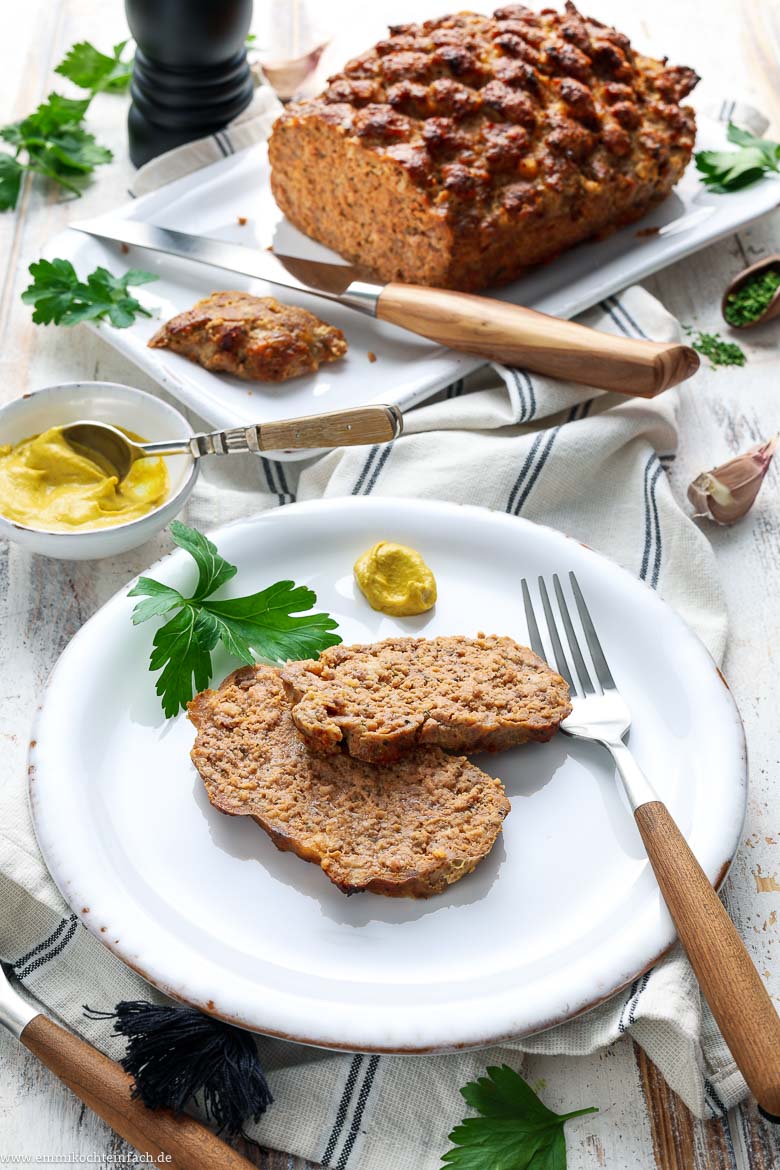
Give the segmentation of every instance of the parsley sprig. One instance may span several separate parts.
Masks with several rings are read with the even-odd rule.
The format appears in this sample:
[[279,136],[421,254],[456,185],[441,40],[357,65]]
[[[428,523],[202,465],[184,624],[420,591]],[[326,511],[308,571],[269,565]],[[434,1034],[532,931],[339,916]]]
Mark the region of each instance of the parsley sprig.
[[53,324],[71,326],[83,321],[107,318],[115,328],[125,328],[131,325],[137,315],[152,316],[130,292],[130,286],[137,286],[158,279],[155,275],[139,269],[130,269],[118,278],[102,266],[97,268],[81,282],[71,262],[61,258],[33,262],[28,268],[34,282],[21,293],[23,302],[34,305],[33,321],[38,324]]
[[85,41],[73,45],[55,71],[89,93],[87,97],[72,99],[53,92],[28,117],[0,128],[0,138],[12,148],[12,153],[0,153],[0,211],[14,209],[18,201],[23,176],[27,172],[41,176],[79,197],[86,180],[96,167],[110,162],[114,156],[109,149],[98,144],[93,135],[84,128],[83,123],[93,97],[101,91],[121,92],[127,88],[131,77],[132,61],[123,60],[121,55],[128,41],[117,43],[110,58]]
[[595,1107],[585,1108],[561,1115],[556,1114],[543,1104],[523,1078],[507,1065],[487,1068],[487,1075],[462,1087],[461,1092],[467,1103],[482,1116],[465,1118],[448,1136],[454,1147],[444,1155],[443,1160],[451,1170],[565,1170],[566,1156],[564,1125],[569,1119],[598,1111]]
[[78,196],[86,178],[96,166],[111,162],[112,152],[97,143],[93,135],[85,130],[82,123],[91,99],[70,99],[53,92],[34,112],[24,119],[0,128],[0,138],[14,149],[14,154],[0,154],[0,211],[16,207],[23,174],[27,171],[46,177]]
[[780,171],[780,144],[756,137],[732,123],[728,123],[728,140],[740,149],[733,151],[700,151],[695,156],[696,166],[702,176],[702,182],[714,193],[727,193],[741,189],[757,181],[766,174]]
[[89,41],[79,42],[71,46],[62,62],[56,67],[55,72],[71,81],[77,86],[90,92],[93,96],[99,92],[123,92],[127,90],[132,77],[133,59],[123,59],[122,54],[129,41],[124,40],[113,47],[111,57],[97,50]]
[[231,655],[247,666],[260,659],[275,663],[316,656],[322,650],[342,640],[334,631],[338,623],[326,613],[306,613],[316,602],[315,592],[290,581],[279,581],[260,592],[244,597],[216,600],[212,597],[238,570],[220,555],[215,545],[197,530],[175,520],[169,529],[176,544],[190,553],[198,568],[198,581],[191,597],[153,579],[142,576],[128,594],[145,598],[134,607],[132,618],[134,624],[173,614],[154,634],[149,670],[161,672],[155,685],[166,717],[173,717],[199,691],[210,685],[212,670],[211,653],[220,642]]

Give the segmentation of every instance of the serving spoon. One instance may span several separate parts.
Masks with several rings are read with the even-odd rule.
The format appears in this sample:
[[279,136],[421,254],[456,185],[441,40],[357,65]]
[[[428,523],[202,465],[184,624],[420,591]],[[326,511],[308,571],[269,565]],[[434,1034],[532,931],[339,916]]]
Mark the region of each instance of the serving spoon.
[[265,423],[196,435],[180,440],[145,442],[133,440],[112,424],[82,419],[62,426],[61,433],[67,444],[90,452],[107,462],[115,471],[120,482],[126,477],[135,461],[150,456],[187,454],[197,459],[207,455],[227,455],[250,452],[256,454],[271,450],[339,447],[392,441],[403,432],[403,414],[396,405],[376,405]]
[[730,322],[726,316],[726,308],[729,297],[743,287],[745,283],[757,275],[770,271],[780,271],[780,252],[763,258],[740,272],[731,280],[724,293],[721,304],[721,311],[724,318],[731,328],[740,329],[750,328],[754,326],[768,321],[780,315],[780,285],[761,314],[751,320],[736,324]]

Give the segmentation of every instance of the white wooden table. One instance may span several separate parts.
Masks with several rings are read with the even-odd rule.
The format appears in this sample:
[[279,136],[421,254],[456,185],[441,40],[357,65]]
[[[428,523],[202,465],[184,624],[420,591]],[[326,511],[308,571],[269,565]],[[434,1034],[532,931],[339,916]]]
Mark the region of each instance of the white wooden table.
[[[732,633],[725,669],[746,724],[751,763],[751,793],[744,840],[725,889],[730,911],[776,1001],[780,1002],[780,799],[780,733],[776,706],[780,687],[780,608],[777,603],[780,568],[780,468],[770,473],[758,508],[740,525],[727,531],[708,528],[729,600]],[[605,1167],[611,1170],[769,1170],[780,1165],[780,1131],[764,1123],[750,1104],[721,1121],[699,1123],[667,1088],[641,1052],[628,1039],[591,1058],[530,1058],[528,1079],[547,1084],[543,1094],[553,1108],[599,1105],[585,1138],[569,1132],[570,1170]],[[152,389],[151,384],[98,339],[83,332],[35,328],[18,296],[27,283],[26,267],[69,218],[104,211],[124,200],[131,168],[126,156],[123,99],[105,95],[95,101],[89,120],[99,140],[114,148],[116,162],[104,168],[77,208],[41,186],[25,187],[16,213],[0,214],[0,249],[3,283],[0,304],[1,401],[53,382],[81,378],[126,381]],[[22,768],[34,698],[61,649],[96,607],[153,559],[148,546],[111,562],[79,564],[35,559],[13,547],[0,546],[0,757],[3,768]],[[587,0],[588,12],[623,29],[640,48],[695,67],[703,79],[694,99],[701,108],[729,95],[752,102],[770,116],[775,138],[780,134],[780,7],[777,0]],[[682,391],[680,450],[671,474],[680,497],[692,475],[780,429],[780,322],[743,338],[750,362],[743,368],[703,372]],[[3,122],[27,114],[53,87],[68,89],[51,71],[74,41],[86,38],[104,49],[126,36],[122,5],[94,0],[3,0],[4,35],[0,40],[0,80]],[[16,1043],[0,1034],[0,1166],[10,1155],[114,1155],[132,1152]],[[778,213],[647,281],[647,285],[679,319],[704,330],[721,328],[718,309],[722,289],[735,270],[778,247]],[[335,37],[323,64],[324,75],[383,34],[383,25],[442,13],[447,0],[383,0],[370,4],[349,0],[322,1],[313,8]],[[267,1170],[304,1170],[304,1163],[285,1154],[248,1155]],[[255,25],[261,34],[268,9],[258,0]]]

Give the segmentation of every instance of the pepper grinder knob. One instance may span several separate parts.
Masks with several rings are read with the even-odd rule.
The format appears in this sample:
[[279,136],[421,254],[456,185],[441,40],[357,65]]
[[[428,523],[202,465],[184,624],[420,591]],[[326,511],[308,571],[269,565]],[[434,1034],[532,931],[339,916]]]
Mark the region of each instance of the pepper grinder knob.
[[127,22],[137,45],[131,89],[132,102],[128,117],[130,160],[138,167],[170,149],[222,129],[249,105],[253,95],[253,82],[247,58],[246,39],[252,17],[252,0],[125,0]]

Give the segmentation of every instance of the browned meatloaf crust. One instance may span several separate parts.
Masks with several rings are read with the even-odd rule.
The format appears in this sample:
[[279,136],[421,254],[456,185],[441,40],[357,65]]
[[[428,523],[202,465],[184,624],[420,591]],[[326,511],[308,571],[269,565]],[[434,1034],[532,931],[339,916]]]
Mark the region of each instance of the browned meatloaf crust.
[[232,374],[247,380],[279,382],[317,370],[322,363],[333,362],[346,353],[348,344],[340,330],[323,322],[306,310],[282,304],[273,297],[257,297],[241,291],[222,291],[213,293],[163,325],[147,344],[153,348],[168,348],[212,371]]
[[367,891],[392,896],[426,897],[439,892],[474,869],[492,847],[510,806],[501,784],[461,757],[453,757],[435,748],[421,748],[398,764],[382,769],[342,756],[321,756],[310,752],[295,729],[277,669],[265,666],[241,668],[225,680],[218,690],[201,692],[189,705],[189,715],[199,732],[191,755],[213,805],[227,814],[252,816],[279,848],[318,864],[344,893]]
[[391,27],[389,37],[346,65],[319,97],[288,106],[276,123],[270,140],[271,184],[278,206],[297,228],[370,270],[383,280],[471,290],[515,279],[526,267],[547,260],[578,241],[634,221],[669,194],[690,160],[695,134],[694,112],[680,103],[699,79],[693,71],[634,53],[626,36],[580,13],[569,2],[563,15],[548,8],[537,14],[518,4],[496,10],[492,17],[465,12],[425,22]]
[[534,653],[509,638],[480,635],[475,639],[458,636],[433,638],[394,638],[372,644],[330,647],[315,661],[292,662],[282,669],[284,688],[293,704],[292,718],[311,748],[328,754],[344,747],[351,756],[376,763],[389,763],[422,743],[460,752],[497,751],[532,740],[548,741],[571,709],[567,684]]

